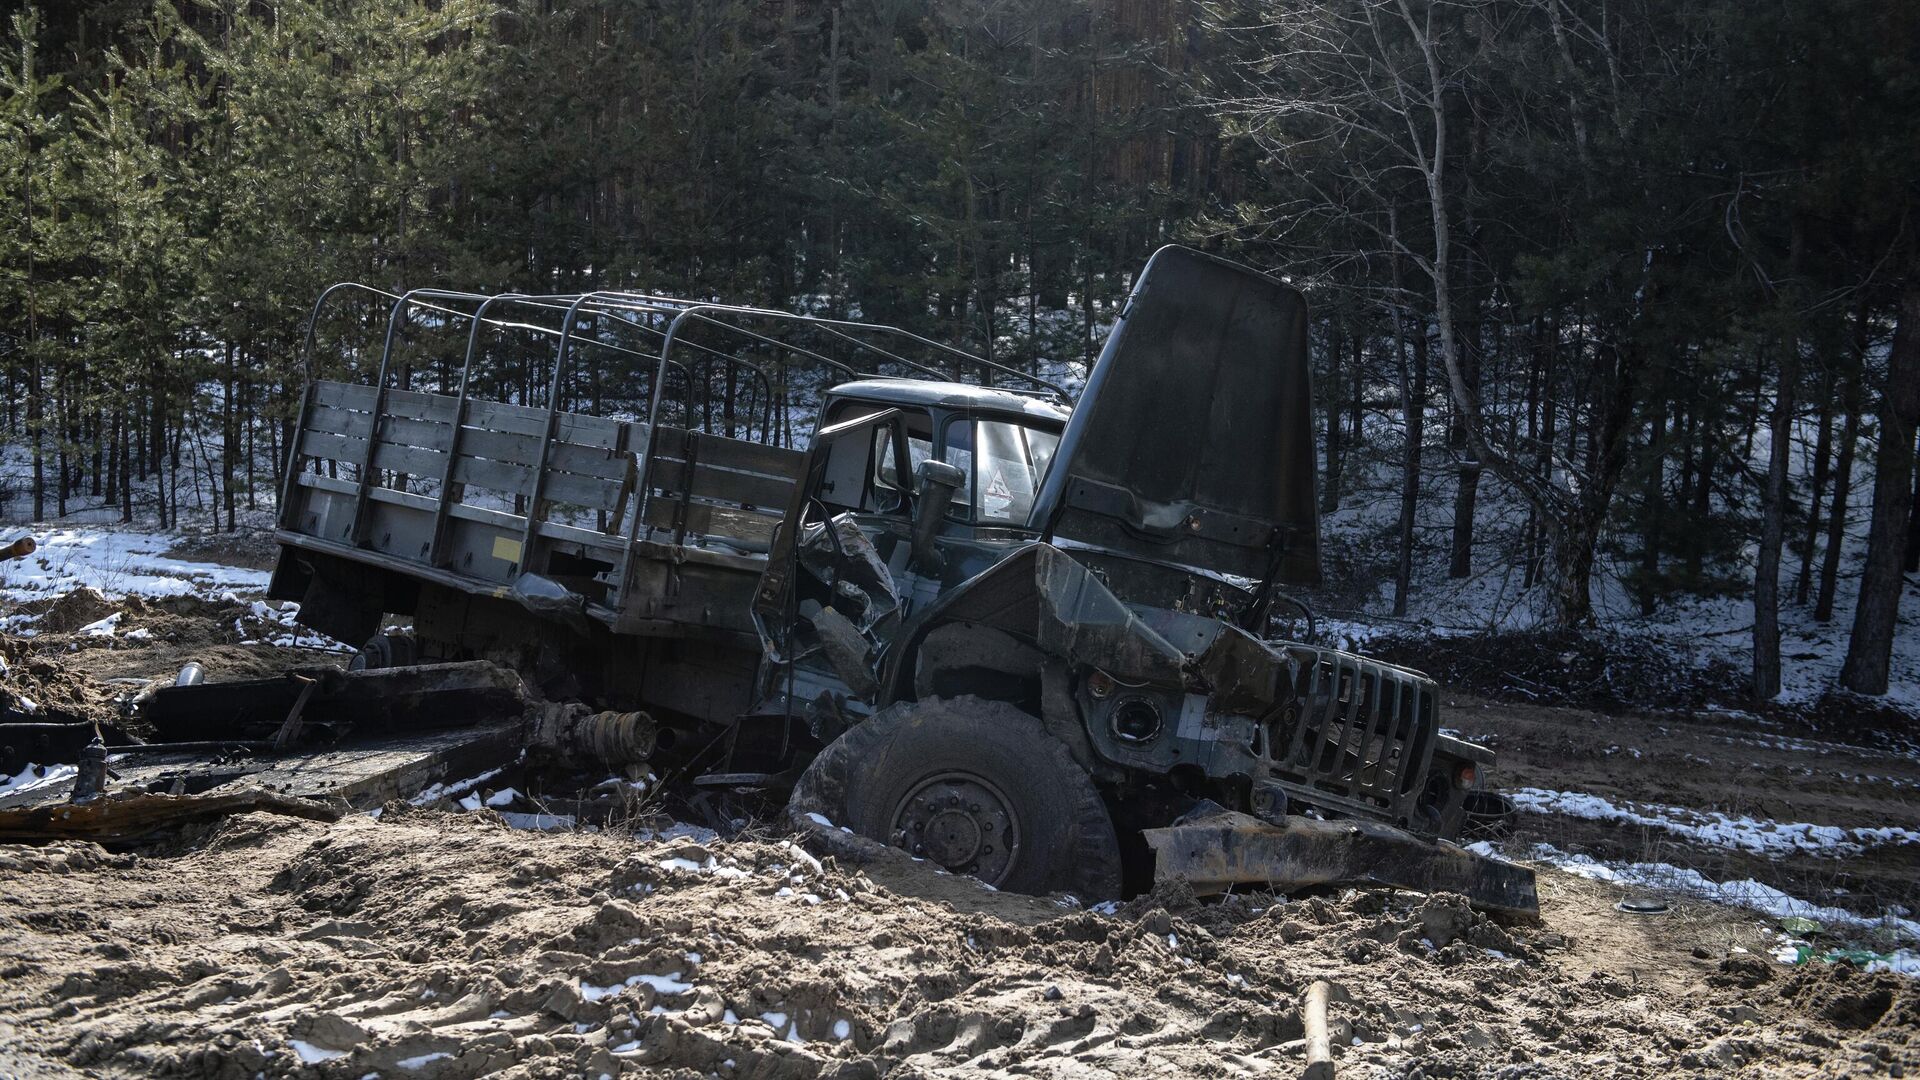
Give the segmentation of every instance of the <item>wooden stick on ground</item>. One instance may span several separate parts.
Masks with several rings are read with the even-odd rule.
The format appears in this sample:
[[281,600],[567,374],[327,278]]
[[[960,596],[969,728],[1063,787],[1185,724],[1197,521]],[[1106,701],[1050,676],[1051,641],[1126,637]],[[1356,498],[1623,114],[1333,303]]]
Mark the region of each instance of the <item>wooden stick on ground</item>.
[[1327,980],[1316,980],[1309,985],[1304,995],[1303,1018],[1306,1048],[1306,1068],[1303,1076],[1304,1080],[1332,1080],[1335,1074],[1331,1056],[1328,1017],[1328,1003],[1331,987]]

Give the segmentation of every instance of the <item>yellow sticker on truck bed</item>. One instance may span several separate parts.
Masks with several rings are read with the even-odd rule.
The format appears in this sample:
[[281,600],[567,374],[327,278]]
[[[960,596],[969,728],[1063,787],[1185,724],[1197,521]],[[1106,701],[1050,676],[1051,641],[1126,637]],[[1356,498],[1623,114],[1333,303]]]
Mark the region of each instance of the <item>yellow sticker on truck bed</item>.
[[522,553],[522,542],[504,537],[496,537],[493,542],[492,549],[493,556],[504,561],[517,564],[520,560]]

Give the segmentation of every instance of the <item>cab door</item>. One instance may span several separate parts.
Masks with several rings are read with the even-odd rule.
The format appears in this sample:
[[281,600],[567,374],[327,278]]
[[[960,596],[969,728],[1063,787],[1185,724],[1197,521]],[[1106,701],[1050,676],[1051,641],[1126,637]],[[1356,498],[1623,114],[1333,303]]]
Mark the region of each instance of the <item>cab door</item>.
[[868,638],[882,637],[898,620],[899,594],[875,539],[884,545],[896,535],[903,543],[910,531],[913,498],[911,470],[881,468],[887,458],[904,463],[910,456],[901,409],[888,408],[824,426],[815,434],[788,509],[773,538],[753,606],[753,616],[767,661],[833,672],[850,684],[860,681],[844,670],[847,658],[822,655],[829,651],[847,652],[856,645],[847,634],[843,622]]

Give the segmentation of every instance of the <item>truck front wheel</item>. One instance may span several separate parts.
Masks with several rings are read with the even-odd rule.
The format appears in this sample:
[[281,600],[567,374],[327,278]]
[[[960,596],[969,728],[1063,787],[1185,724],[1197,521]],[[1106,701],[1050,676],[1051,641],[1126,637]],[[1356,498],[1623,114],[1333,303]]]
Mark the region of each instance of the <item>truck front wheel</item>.
[[1039,721],[1010,704],[966,696],[897,703],[847,731],[816,758],[795,787],[791,807],[800,814],[815,814],[952,871],[973,876],[996,887],[1031,894],[1068,892],[1087,902],[1117,897],[1121,890],[1120,853],[1113,824],[1097,789],[1063,744],[1046,733]]

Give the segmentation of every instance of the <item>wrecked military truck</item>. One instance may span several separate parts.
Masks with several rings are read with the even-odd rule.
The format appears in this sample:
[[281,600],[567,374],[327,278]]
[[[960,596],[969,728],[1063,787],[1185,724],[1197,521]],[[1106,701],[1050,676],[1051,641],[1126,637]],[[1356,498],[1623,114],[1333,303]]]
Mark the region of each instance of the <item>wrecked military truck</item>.
[[[1253,882],[1287,887],[1346,881],[1459,892],[1490,909],[1534,911],[1532,873],[1455,846],[1493,755],[1441,732],[1435,684],[1406,669],[1277,636],[1285,588],[1319,578],[1305,301],[1295,289],[1249,269],[1181,247],[1164,247],[1144,268],[1078,399],[1028,374],[887,326],[619,292],[543,297],[416,291],[389,299],[384,343],[360,380],[313,379],[299,408],[282,500],[272,597],[299,601],[302,622],[338,639],[370,641],[355,663],[373,668],[489,660],[514,667],[549,700],[646,715],[653,751],[695,786],[769,793],[802,829],[846,829],[1005,889],[1107,899],[1176,877],[1205,892]],[[516,334],[551,349],[546,366],[500,359]],[[407,336],[422,327],[455,333],[456,351],[437,356]],[[410,618],[410,631],[379,633],[393,617]]]

